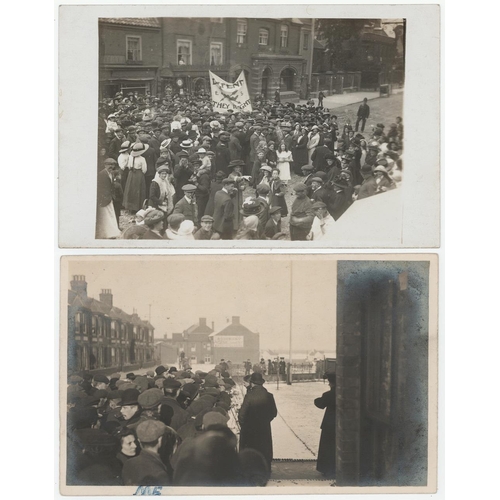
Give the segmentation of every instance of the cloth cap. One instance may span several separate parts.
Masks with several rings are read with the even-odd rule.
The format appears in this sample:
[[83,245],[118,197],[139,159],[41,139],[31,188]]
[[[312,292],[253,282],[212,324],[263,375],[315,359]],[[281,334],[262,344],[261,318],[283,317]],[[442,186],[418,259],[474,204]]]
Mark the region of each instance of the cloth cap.
[[93,379],[95,382],[99,382],[109,384],[110,381],[109,380],[106,376],[101,374],[98,374],[94,376]]
[[312,209],[325,208],[326,208],[326,204],[324,202],[318,201],[314,203],[313,202]]
[[166,215],[165,213],[159,210],[153,210],[146,215],[144,219],[144,223],[149,226],[153,226],[164,219]]
[[152,388],[146,390],[138,396],[138,402],[142,408],[147,409],[152,409],[158,406],[164,397],[163,393],[162,393],[161,389],[156,388]]
[[204,215],[201,219],[201,222],[214,222],[214,218],[208,215]]
[[299,183],[294,186],[293,187],[294,191],[297,192],[302,192],[307,190],[307,186],[303,183]]
[[117,165],[117,161],[115,159],[111,158],[108,158],[104,160],[104,164],[107,165]]
[[217,377],[216,377],[213,375],[207,375],[205,378],[204,386],[207,387],[218,387],[219,383],[218,385]]
[[271,215],[273,214],[281,211],[281,208],[278,206],[271,206],[269,210],[269,214]]
[[213,411],[208,411],[203,417],[203,425],[205,429],[212,425],[222,425],[227,426],[227,420],[221,413]]
[[180,388],[182,384],[177,380],[173,378],[169,377],[163,381],[163,387],[166,389],[176,389]]
[[319,177],[316,176],[312,178],[311,181],[320,182],[318,183],[323,183],[323,179],[322,179]]
[[141,442],[148,443],[153,442],[163,435],[167,427],[164,423],[157,420],[149,419],[142,422],[138,425],[136,429],[136,433],[138,438]]
[[196,191],[196,186],[192,184],[187,184],[181,187],[184,192],[191,192]]

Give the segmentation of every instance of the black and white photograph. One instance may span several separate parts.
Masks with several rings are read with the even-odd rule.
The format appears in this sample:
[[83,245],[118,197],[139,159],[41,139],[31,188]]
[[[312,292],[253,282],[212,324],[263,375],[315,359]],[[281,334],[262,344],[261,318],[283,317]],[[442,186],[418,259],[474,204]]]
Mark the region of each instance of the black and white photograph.
[[[88,205],[78,216],[85,217],[84,231],[74,227],[78,217],[69,218],[76,200],[68,194],[77,188],[72,161],[61,161],[61,223],[80,235],[92,228],[93,246],[176,248],[238,247],[405,246],[413,240],[426,247],[426,237],[432,239],[439,224],[439,163],[433,155],[436,136],[417,147],[418,161],[407,155],[407,139],[415,145],[415,138],[437,125],[431,117],[423,132],[414,126],[412,99],[423,97],[411,91],[420,58],[412,56],[409,31],[419,26],[404,16],[370,17],[360,6],[353,17],[328,16],[324,7],[318,17],[125,17],[128,8],[116,6],[114,18],[103,13],[91,21],[95,33],[97,74],[92,84],[97,93],[92,100],[95,150],[86,152],[86,171],[77,173],[86,186],[78,185],[79,200]],[[63,113],[60,125],[60,147],[74,149],[76,143],[63,143],[66,129]],[[68,26],[68,41],[78,36],[62,15],[61,28]],[[420,197],[414,223],[409,205],[415,203],[415,191]],[[431,51],[425,53],[427,68],[433,68]],[[435,104],[433,93],[424,97],[428,106]],[[412,122],[408,124],[405,110],[409,108]],[[162,12],[152,7],[141,11]],[[410,235],[403,229],[411,223]]]
[[382,255],[311,255],[163,256],[67,256],[61,261],[60,397],[61,440],[60,475],[61,493],[73,495],[164,494],[230,494],[431,493],[436,491],[437,463],[437,256],[428,254]]

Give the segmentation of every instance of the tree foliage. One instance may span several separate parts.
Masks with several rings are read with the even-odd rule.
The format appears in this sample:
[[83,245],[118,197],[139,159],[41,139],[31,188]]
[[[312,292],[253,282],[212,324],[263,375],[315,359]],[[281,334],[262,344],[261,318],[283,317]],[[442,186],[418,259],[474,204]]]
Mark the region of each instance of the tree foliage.
[[328,51],[330,59],[336,69],[345,69],[353,55],[350,47],[352,43],[360,39],[364,26],[372,24],[375,21],[368,19],[333,19],[318,19],[316,24],[317,38],[325,44],[325,49]]

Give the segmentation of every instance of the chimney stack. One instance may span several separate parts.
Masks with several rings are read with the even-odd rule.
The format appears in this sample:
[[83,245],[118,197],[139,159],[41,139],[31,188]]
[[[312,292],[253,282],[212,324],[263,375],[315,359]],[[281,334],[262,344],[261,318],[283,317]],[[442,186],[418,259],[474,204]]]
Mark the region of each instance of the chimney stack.
[[199,326],[201,327],[205,327],[206,325],[206,318],[199,318]]
[[111,289],[102,289],[100,295],[99,294],[100,301],[104,303],[110,307],[113,307],[113,297]]
[[212,327],[211,325],[212,331],[215,331],[214,325],[214,321],[211,322]]
[[240,317],[238,316],[233,316],[232,319],[232,324],[237,325],[241,324],[240,323]]
[[87,283],[84,275],[74,275],[72,281],[70,282],[71,290],[82,296],[86,298],[87,296]]

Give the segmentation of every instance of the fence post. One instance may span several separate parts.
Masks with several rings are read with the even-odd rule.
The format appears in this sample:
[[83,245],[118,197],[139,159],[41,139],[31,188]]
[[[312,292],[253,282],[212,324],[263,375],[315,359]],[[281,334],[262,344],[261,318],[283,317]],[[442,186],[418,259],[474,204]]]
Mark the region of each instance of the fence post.
[[292,368],[291,363],[287,363],[287,372],[286,377],[287,385],[292,385]]

